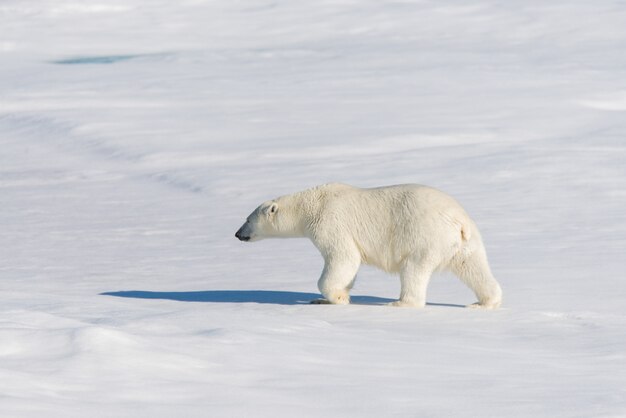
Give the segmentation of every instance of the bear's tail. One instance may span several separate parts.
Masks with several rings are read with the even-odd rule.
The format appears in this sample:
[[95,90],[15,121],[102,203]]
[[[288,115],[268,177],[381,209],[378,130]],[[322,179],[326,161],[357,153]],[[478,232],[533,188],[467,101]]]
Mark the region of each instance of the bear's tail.
[[467,241],[469,241],[471,237],[471,229],[468,225],[464,224],[462,224],[461,227],[461,236],[462,240]]

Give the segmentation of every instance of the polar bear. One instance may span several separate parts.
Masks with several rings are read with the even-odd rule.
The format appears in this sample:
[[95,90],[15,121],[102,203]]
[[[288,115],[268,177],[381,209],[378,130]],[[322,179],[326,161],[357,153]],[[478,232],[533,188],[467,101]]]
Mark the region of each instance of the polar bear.
[[317,286],[324,298],[314,303],[349,304],[349,293],[361,263],[371,265],[391,273],[399,273],[401,284],[400,299],[391,304],[395,306],[424,307],[426,303],[426,289],[432,274],[437,271],[449,270],[459,277],[476,295],[478,302],[469,306],[492,309],[501,306],[502,291],[490,269],[481,236],[475,224],[456,200],[441,191],[426,186],[411,184],[365,189],[335,183],[323,185],[265,202],[253,211],[235,235],[239,240],[252,242],[267,238],[308,237],[323,256],[325,264]]

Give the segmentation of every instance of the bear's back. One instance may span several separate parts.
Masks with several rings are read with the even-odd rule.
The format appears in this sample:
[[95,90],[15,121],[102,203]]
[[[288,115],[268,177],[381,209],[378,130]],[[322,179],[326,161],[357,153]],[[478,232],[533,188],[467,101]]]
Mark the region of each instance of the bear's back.
[[446,247],[459,240],[461,225],[471,222],[462,207],[450,196],[434,188],[416,184],[406,184],[363,189],[343,184],[334,183],[323,186],[324,202],[320,216],[324,228],[336,234],[349,235],[357,246],[365,263],[375,265],[387,271],[397,271],[401,262],[405,256],[422,246]]

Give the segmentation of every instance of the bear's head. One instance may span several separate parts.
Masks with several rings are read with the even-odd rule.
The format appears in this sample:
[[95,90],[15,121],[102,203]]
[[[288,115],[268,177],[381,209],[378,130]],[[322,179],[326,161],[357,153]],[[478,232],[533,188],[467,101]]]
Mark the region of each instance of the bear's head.
[[267,238],[293,238],[306,236],[306,223],[307,215],[303,212],[304,210],[301,200],[297,196],[289,195],[277,198],[266,202],[262,204],[252,212],[246,221],[234,235],[242,241],[257,241]]
[[262,204],[258,207],[248,216],[246,221],[234,235],[241,241],[257,241],[264,238],[271,237],[276,235],[276,221],[278,209],[278,205],[273,201],[269,201]]
[[289,198],[284,197],[265,202],[262,204],[249,215],[246,221],[236,233],[235,236],[242,241],[257,241],[266,238],[282,238],[303,236],[302,229],[299,224],[299,216],[292,210]]

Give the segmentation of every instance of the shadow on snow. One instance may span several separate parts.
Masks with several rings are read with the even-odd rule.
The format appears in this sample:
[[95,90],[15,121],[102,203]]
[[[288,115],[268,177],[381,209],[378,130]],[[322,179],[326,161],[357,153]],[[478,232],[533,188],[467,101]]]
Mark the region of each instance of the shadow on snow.
[[[236,303],[250,303],[292,305],[310,304],[311,301],[320,298],[319,294],[312,293],[281,291],[249,290],[225,290],[203,291],[175,292],[161,292],[132,290],[130,291],[122,291],[101,293],[101,295],[129,298],[142,299],[151,299],[170,300],[184,302]],[[351,296],[351,303],[365,305],[382,305],[395,301],[392,299],[369,296],[360,296]],[[431,306],[464,307],[461,305],[431,303],[427,304]]]

